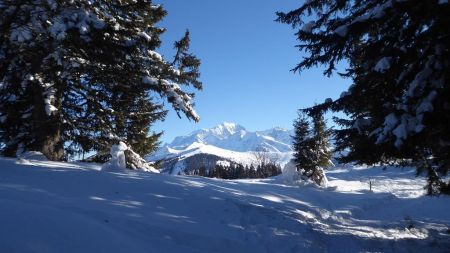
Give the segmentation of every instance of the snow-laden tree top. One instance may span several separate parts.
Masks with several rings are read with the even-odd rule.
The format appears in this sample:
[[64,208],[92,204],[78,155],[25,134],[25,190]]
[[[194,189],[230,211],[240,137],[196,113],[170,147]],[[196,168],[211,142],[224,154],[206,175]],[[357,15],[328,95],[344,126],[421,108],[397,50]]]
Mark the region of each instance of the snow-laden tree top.
[[[100,40],[109,41],[116,46],[121,46],[130,53],[123,56],[122,69],[126,66],[135,68],[133,75],[140,74],[141,78],[137,81],[166,97],[173,106],[175,110],[183,112],[187,117],[198,121],[199,117],[194,110],[192,101],[193,95],[184,92],[179,85],[186,84],[192,84],[196,89],[201,89],[201,83],[196,80],[198,73],[191,67],[198,67],[196,58],[186,52],[189,46],[189,40],[187,36],[175,45],[178,50],[177,55],[172,62],[167,61],[154,50],[160,45],[159,36],[164,30],[153,26],[155,22],[154,17],[165,13],[161,6],[154,5],[149,1],[96,1],[84,0],[70,1],[36,0],[34,1],[20,1],[13,3],[6,1],[0,1],[0,11],[2,18],[0,25],[9,28],[3,33],[1,53],[0,57],[5,58],[9,47],[16,47],[24,50],[33,46],[42,41],[47,41],[55,46],[46,51],[46,56],[40,59],[43,65],[53,62],[62,67],[60,77],[74,78],[73,73],[81,70],[83,65],[87,64],[102,65],[99,61],[90,58],[79,48],[78,57],[70,57],[66,54],[69,49],[63,45],[74,39],[75,32],[81,43],[89,44]],[[52,83],[47,83],[34,71],[24,71],[22,78],[24,87],[29,81],[36,81],[44,85],[52,86]],[[142,5],[141,12],[135,12],[131,5]],[[8,76],[4,76],[2,81],[5,86],[10,82]],[[49,108],[46,112],[50,113],[55,110],[50,103],[47,103]],[[106,47],[97,53],[104,54],[109,54]],[[21,55],[15,60],[20,60]]]
[[[34,146],[32,150],[42,150],[46,138],[39,137],[52,135],[59,146],[68,145],[82,145],[84,150],[98,149],[105,143],[119,140],[134,142],[130,137],[140,131],[148,132],[149,122],[145,117],[161,119],[162,115],[157,106],[166,100],[179,115],[184,114],[188,118],[196,121],[200,119],[194,108],[194,94],[191,90],[202,90],[202,83],[198,80],[200,62],[195,56],[189,53],[189,31],[179,41],[175,42],[176,55],[170,60],[156,52],[161,43],[160,36],[165,30],[156,24],[167,14],[162,7],[147,0],[116,0],[108,1],[74,0],[67,1],[39,0],[8,1],[0,0],[0,114],[2,134],[2,142],[12,149]],[[152,102],[151,97],[161,98],[163,101]],[[194,87],[187,91],[186,86]],[[135,123],[135,129],[129,125]]]

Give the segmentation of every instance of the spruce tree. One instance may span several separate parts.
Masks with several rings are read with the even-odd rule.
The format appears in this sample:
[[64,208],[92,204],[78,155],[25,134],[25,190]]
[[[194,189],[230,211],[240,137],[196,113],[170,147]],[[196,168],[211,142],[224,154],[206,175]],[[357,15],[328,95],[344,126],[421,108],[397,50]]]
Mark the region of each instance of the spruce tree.
[[317,160],[317,164],[316,162],[317,167],[325,168],[332,165],[331,159],[332,157],[332,151],[330,145],[331,134],[332,134],[331,130],[327,128],[325,120],[323,114],[312,115],[313,129],[313,137],[315,146],[314,150],[316,154]]
[[294,122],[294,132],[293,141],[294,159],[297,169],[302,175],[312,180],[319,185],[323,185],[326,183],[326,179],[324,169],[330,165],[331,165],[331,157],[332,153],[329,144],[330,132],[327,128],[324,119],[322,115],[313,115],[312,120],[312,128],[310,118],[306,113],[299,109],[298,117]]
[[297,167],[298,168],[302,168],[306,170],[310,170],[314,169],[313,152],[312,140],[311,135],[311,127],[310,122],[306,114],[300,111],[298,113],[298,118],[295,120],[293,125],[294,129],[294,136],[292,136],[293,139],[294,161]]
[[163,8],[146,0],[129,0],[97,1],[80,0],[70,1],[50,1],[44,0],[0,1],[0,125],[0,141],[5,146],[1,149],[4,155],[12,156],[27,150],[42,151],[50,160],[63,160],[69,155],[98,151],[102,156],[112,145],[121,141],[126,143],[141,156],[154,149],[160,134],[150,132],[151,123],[164,118],[166,112],[161,106],[162,102],[150,99],[157,96],[167,100],[176,111],[195,121],[200,120],[193,107],[193,93],[183,91],[182,86],[191,86],[195,89],[202,89],[202,83],[198,81],[200,61],[189,52],[189,32],[179,41],[175,43],[176,53],[173,60],[168,61],[155,51],[161,45],[160,36],[165,30],[155,25],[167,14]]
[[341,127],[336,133],[336,145],[338,151],[346,151],[341,161],[345,162],[354,161],[368,164],[410,162],[418,167],[418,172],[426,171],[429,177],[428,193],[432,194],[441,191],[449,191],[450,182],[445,182],[440,178],[448,174],[450,166],[450,105],[450,86],[446,85],[450,78],[449,43],[450,7],[448,1],[394,1],[390,0],[368,1],[352,1],[348,0],[336,1],[307,1],[298,8],[286,13],[278,13],[278,21],[292,25],[300,42],[299,49],[307,53],[304,58],[293,70],[300,71],[319,65],[326,65],[324,74],[329,76],[337,71],[336,64],[343,59],[349,63],[349,67],[339,72],[341,76],[352,79],[353,85],[337,99],[309,108],[310,113],[329,110],[346,113],[348,118],[336,120]]
[[60,112],[56,110],[61,101],[60,96],[61,92],[56,88],[62,85],[59,76],[61,69],[53,59],[54,45],[50,36],[45,32],[49,25],[45,22],[55,16],[52,4],[36,1],[0,1],[0,64],[0,135],[0,141],[4,144],[3,153],[9,156],[15,156],[17,151],[34,150],[42,151],[49,159],[62,159],[64,154],[61,138],[62,123],[60,119]]

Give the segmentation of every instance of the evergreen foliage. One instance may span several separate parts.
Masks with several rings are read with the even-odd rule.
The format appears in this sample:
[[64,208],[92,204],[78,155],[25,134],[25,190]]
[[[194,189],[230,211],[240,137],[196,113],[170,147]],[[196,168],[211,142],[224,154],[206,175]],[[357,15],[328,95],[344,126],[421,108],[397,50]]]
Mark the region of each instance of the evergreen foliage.
[[331,136],[331,132],[327,127],[323,115],[317,114],[310,117],[303,111],[299,109],[298,117],[294,122],[294,132],[293,141],[294,159],[297,169],[304,176],[311,179],[319,185],[324,185],[325,175],[323,169],[331,165],[331,158],[332,154],[329,142]]
[[299,111],[298,114],[298,118],[294,122],[294,136],[292,136],[293,142],[294,157],[294,161],[297,167],[298,168],[311,169],[311,170],[315,168],[314,162],[315,162],[314,158],[314,154],[313,147],[314,149],[314,144],[311,137],[311,124],[307,116],[303,112]]
[[317,166],[324,168],[332,165],[331,159],[332,157],[332,151],[330,147],[330,141],[332,133],[331,129],[327,128],[325,120],[322,114],[312,114],[313,130],[313,138],[315,145],[314,149],[316,152],[317,162]]
[[181,86],[191,86],[199,91],[203,84],[198,80],[200,61],[189,52],[189,31],[175,44],[176,54],[173,60],[168,61],[155,51],[161,44],[160,35],[166,30],[155,25],[167,14],[163,8],[147,0],[124,0],[102,1],[77,0],[71,1],[37,0],[6,1],[0,0],[0,87],[0,142],[4,144],[1,152],[9,157],[28,150],[40,151],[51,160],[64,160],[69,156],[93,152],[98,153],[93,160],[106,161],[111,146],[121,141],[127,143],[140,157],[155,150],[161,133],[151,133],[151,125],[156,121],[164,119],[166,112],[162,106],[165,98],[178,114],[182,113],[192,120],[200,120],[193,107],[193,93],[184,91]]
[[213,168],[208,170],[203,166],[197,169],[189,170],[185,170],[184,173],[186,175],[193,175],[207,177],[211,178],[232,179],[247,179],[266,178],[276,176],[281,174],[281,168],[279,164],[272,163],[268,163],[260,164],[255,167],[254,165],[249,166],[245,166],[241,164],[234,163],[229,165],[218,164]]
[[348,61],[349,67],[338,74],[353,80],[352,86],[335,101],[329,101],[308,109],[309,113],[330,110],[347,114],[348,118],[335,120],[341,127],[336,133],[336,149],[345,154],[340,159],[341,163],[353,161],[366,164],[385,163],[403,164],[410,163],[417,166],[419,174],[423,171],[427,172],[429,179],[428,192],[432,194],[442,191],[449,191],[450,182],[445,183],[441,178],[448,174],[450,166],[450,90],[449,82],[450,68],[448,44],[450,45],[449,27],[450,23],[450,7],[448,1],[433,0],[429,1],[370,0],[352,1],[348,0],[332,1],[307,1],[297,9],[284,13],[277,13],[279,22],[292,25],[300,42],[299,49],[306,53],[306,57],[293,69],[299,71],[320,65],[326,65],[324,74],[329,76],[336,71],[336,63],[342,60]]

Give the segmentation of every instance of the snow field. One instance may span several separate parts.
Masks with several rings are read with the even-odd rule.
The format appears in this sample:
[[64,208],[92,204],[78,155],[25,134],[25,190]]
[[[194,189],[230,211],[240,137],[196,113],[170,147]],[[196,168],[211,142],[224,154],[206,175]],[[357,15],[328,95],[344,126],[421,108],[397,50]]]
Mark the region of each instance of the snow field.
[[[414,178],[414,170],[392,168],[388,169],[345,166],[338,167],[328,172],[329,188],[319,188],[307,183],[293,181],[286,185],[284,176],[260,180],[238,180],[234,181],[138,172],[112,172],[100,171],[101,165],[74,163],[60,163],[27,159],[20,160],[0,158],[0,252],[447,252],[450,247],[450,201],[449,197],[426,197],[422,188],[424,180]],[[368,180],[373,182],[373,192],[369,191]]]

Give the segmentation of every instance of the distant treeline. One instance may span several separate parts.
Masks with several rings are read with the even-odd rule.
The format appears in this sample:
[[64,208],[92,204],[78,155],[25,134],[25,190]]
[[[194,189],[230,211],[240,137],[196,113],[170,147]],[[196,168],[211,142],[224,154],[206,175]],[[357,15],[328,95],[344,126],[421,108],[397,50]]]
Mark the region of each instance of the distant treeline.
[[218,164],[213,168],[208,170],[204,165],[196,169],[185,170],[184,173],[186,175],[191,175],[207,177],[211,178],[232,179],[245,179],[266,178],[276,176],[281,174],[281,166],[278,164],[273,163],[261,164],[256,166],[252,165],[248,166],[249,165],[235,164],[226,165]]

